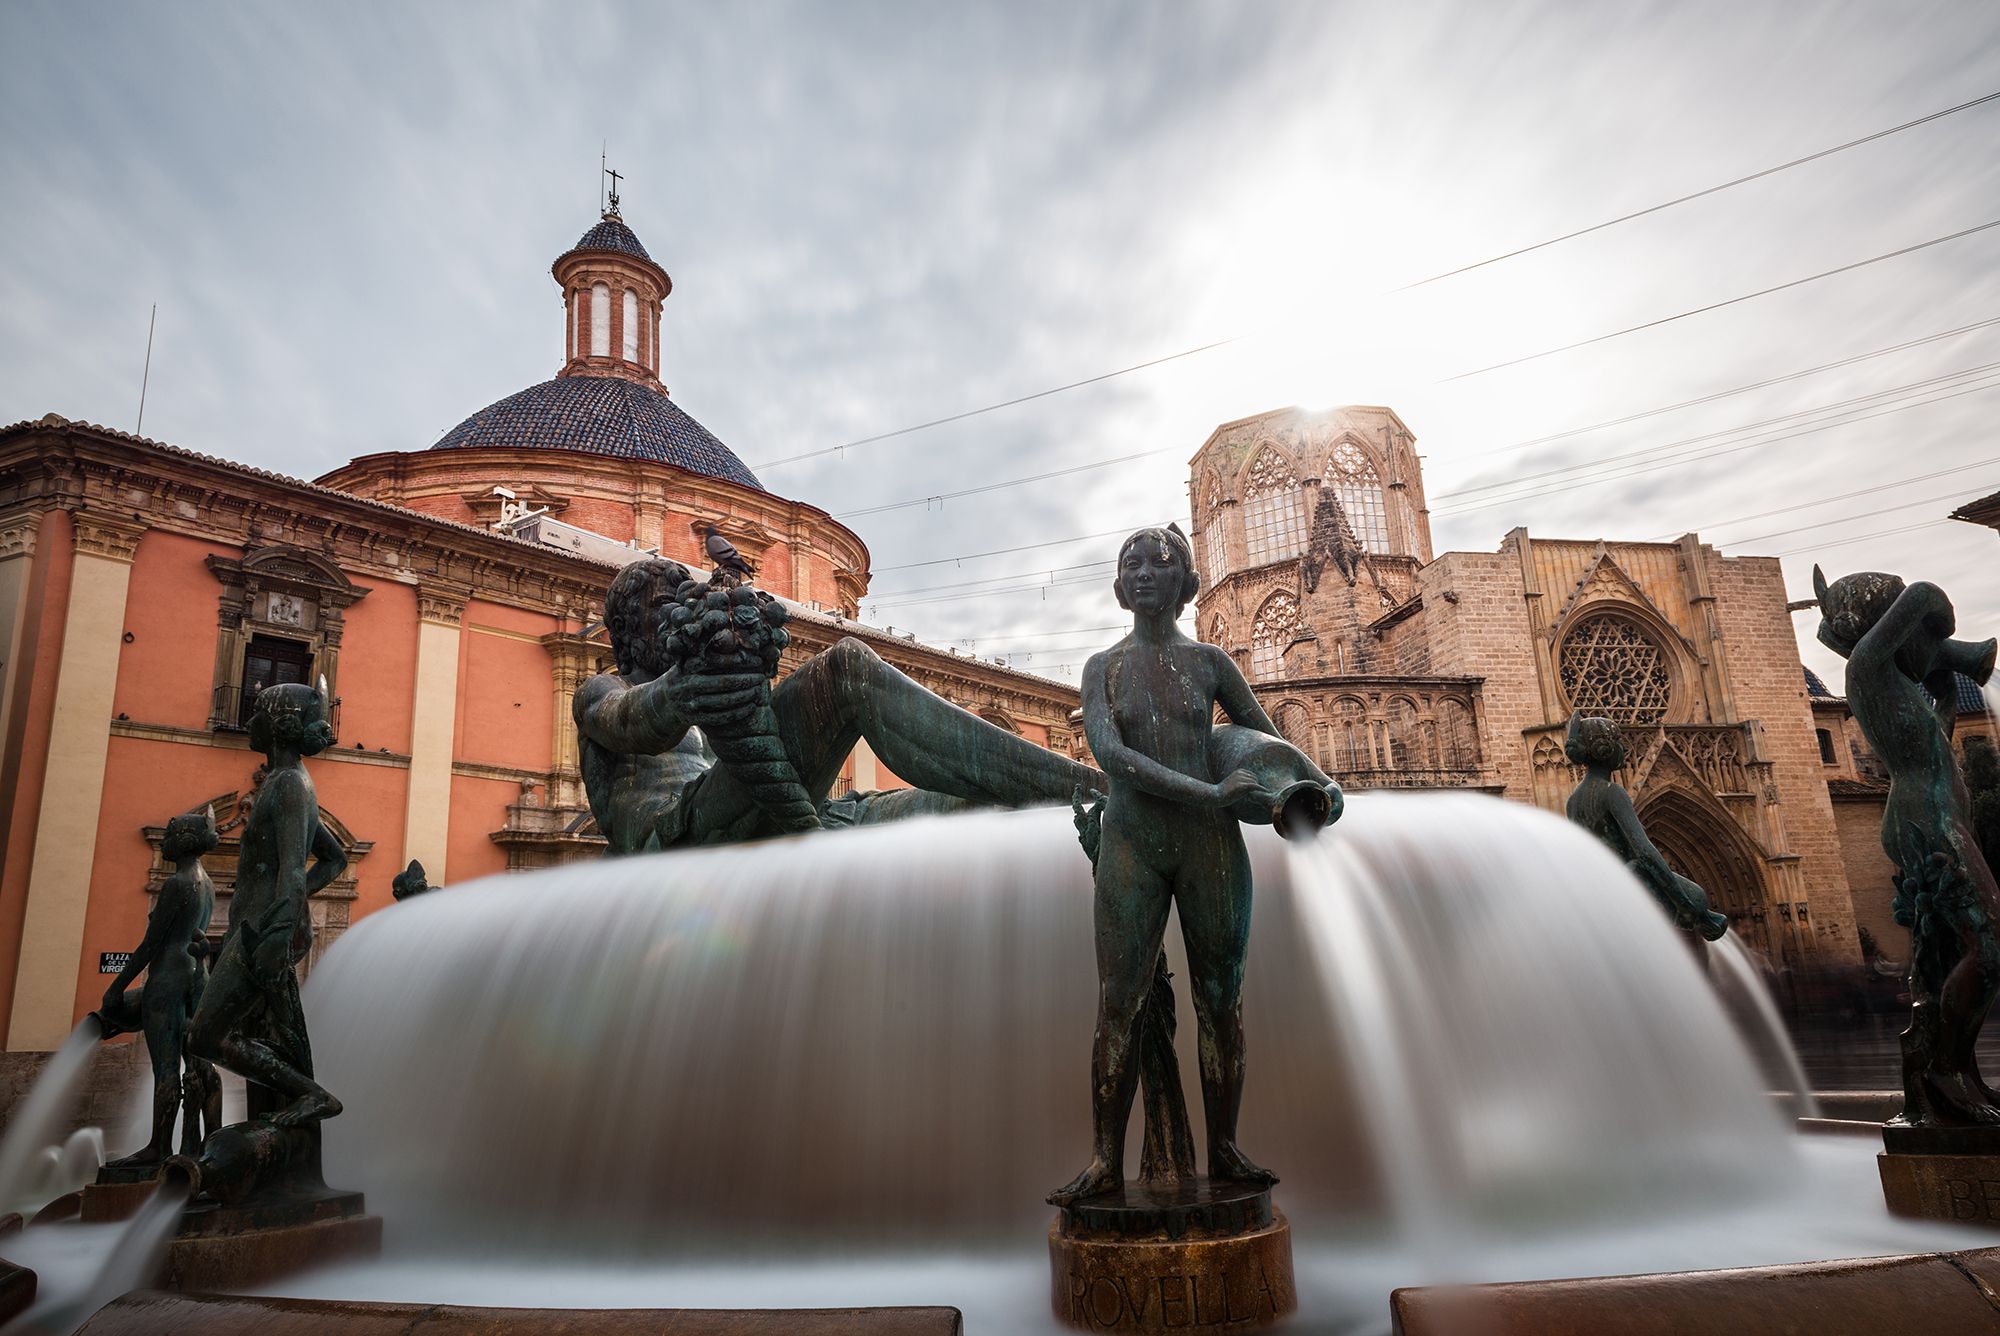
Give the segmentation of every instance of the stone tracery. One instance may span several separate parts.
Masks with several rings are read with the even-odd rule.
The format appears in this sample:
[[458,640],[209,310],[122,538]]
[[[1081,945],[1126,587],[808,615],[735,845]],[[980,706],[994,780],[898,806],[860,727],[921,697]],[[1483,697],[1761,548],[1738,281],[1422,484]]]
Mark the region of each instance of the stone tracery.
[[1558,675],[1572,707],[1587,714],[1613,718],[1623,724],[1653,724],[1663,722],[1672,701],[1673,678],[1665,650],[1654,637],[1627,618],[1609,613],[1595,613],[1581,619],[1562,639],[1558,651]]

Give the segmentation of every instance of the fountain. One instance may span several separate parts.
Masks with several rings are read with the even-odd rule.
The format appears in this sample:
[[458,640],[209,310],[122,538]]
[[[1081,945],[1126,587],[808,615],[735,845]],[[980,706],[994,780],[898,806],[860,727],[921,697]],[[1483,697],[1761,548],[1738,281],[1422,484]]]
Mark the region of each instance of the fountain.
[[[761,659],[783,622],[746,586],[644,561],[620,576],[606,610],[620,664],[576,696],[591,803],[620,858],[431,889],[361,920],[323,957],[296,1010],[277,971],[245,972],[270,934],[230,937],[190,1033],[192,1051],[261,1070],[290,1099],[172,1162],[169,1181],[266,1205],[366,1198],[393,1230],[393,1249],[258,1282],[272,1300],[133,1295],[101,1311],[89,1331],[148,1331],[173,1320],[225,1331],[367,1319],[530,1331],[536,1319],[493,1308],[819,1310],[741,1319],[730,1331],[953,1330],[958,1307],[977,1331],[1134,1330],[1272,1316],[1243,1285],[1050,1283],[1052,1244],[1081,1239],[1108,1184],[1084,1183],[1051,1236],[1039,1194],[1131,1106],[1131,1076],[1095,1109],[1080,1020],[1097,1006],[1094,898],[1118,881],[1104,851],[1149,830],[1121,823],[1118,788],[1130,766],[1093,726],[1105,777],[948,707],[850,641],[771,686]],[[1144,1003],[1099,1039],[1160,1046],[1146,1072],[1203,1071],[1203,1107],[1178,1114],[1212,1152],[1228,1147],[1239,1071],[1242,1142],[1282,1169],[1292,1288],[1309,1329],[1380,1333],[1395,1286],[1769,1264],[1963,1247],[1979,1234],[1883,1213],[1867,1158],[1849,1140],[1798,1137],[1680,933],[1618,855],[1572,823],[1479,794],[1365,795],[1320,839],[1283,841],[1338,814],[1338,795],[1224,681],[1210,688],[1248,729],[1214,729],[1190,779],[1251,824],[1242,843],[1256,894],[1241,982],[1244,1047],[1234,1052]],[[50,1331],[83,1314],[106,1251],[129,1260],[193,1213],[164,1196],[124,1225],[31,1227],[5,1250],[44,1278]],[[1136,989],[1208,976],[1202,900],[1179,890],[1138,935]],[[824,796],[857,737],[921,791]],[[1201,1243],[1237,1242],[1267,1230],[1254,1210],[1233,1220],[1182,1216]],[[219,1000],[258,987],[279,1024],[247,1030]],[[1138,552],[1155,582],[1186,561],[1169,536]],[[1099,854],[1095,876],[1058,801],[1074,797]],[[1145,726],[1185,727],[1209,708],[1196,694]],[[1128,597],[1142,620],[1165,595],[1134,572]],[[308,731],[325,704],[313,698],[278,701]],[[1182,1166],[1169,1149],[1125,1193]],[[1221,1178],[1268,1187],[1225,1151]],[[86,1240],[103,1240],[98,1264],[64,1263]],[[253,822],[286,812],[261,792]],[[724,1319],[680,1316],[690,1332]]]

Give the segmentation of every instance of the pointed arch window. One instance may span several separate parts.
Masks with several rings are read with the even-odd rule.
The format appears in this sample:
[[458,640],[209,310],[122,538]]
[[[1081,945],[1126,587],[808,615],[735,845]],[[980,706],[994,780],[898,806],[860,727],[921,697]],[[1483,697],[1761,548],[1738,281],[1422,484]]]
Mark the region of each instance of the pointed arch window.
[[1273,680],[1281,676],[1283,654],[1296,638],[1300,623],[1300,612],[1296,594],[1280,589],[1269,596],[1257,613],[1253,627],[1251,645],[1251,676],[1253,680],[1264,681]]
[[1325,485],[1333,489],[1357,537],[1368,552],[1376,554],[1392,553],[1383,490],[1378,473],[1364,451],[1351,440],[1341,440],[1331,452]]
[[1326,758],[1328,769],[1337,772],[1354,772],[1374,769],[1365,705],[1355,697],[1341,697],[1334,705],[1329,754]]
[[1253,566],[1297,555],[1303,550],[1307,531],[1306,498],[1294,470],[1276,450],[1266,446],[1254,461],[1245,490],[1244,521],[1248,564]]

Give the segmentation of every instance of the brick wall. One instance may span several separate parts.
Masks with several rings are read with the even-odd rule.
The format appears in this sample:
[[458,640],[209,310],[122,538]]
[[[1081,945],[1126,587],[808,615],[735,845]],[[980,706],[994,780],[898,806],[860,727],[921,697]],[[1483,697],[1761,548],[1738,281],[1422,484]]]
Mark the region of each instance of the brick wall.
[[1817,948],[1838,959],[1860,959],[1842,844],[1826,784],[1781,571],[1778,559],[1757,557],[1722,558],[1701,547],[1713,589],[1720,636],[1726,652],[1730,712],[1738,719],[1760,722],[1764,754],[1772,763],[1789,850],[1799,858],[1802,884],[1811,907]]
[[1527,801],[1532,795],[1529,758],[1522,731],[1542,722],[1543,707],[1518,556],[1510,546],[1497,553],[1445,552],[1419,575],[1431,672],[1442,675],[1476,675],[1484,678],[1480,729],[1481,753],[1510,798]]

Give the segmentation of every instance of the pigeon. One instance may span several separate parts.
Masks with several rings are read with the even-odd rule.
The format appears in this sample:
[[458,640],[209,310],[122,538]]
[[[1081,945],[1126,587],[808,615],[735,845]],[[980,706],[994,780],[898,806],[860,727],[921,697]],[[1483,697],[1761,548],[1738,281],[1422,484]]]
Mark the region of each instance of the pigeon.
[[729,541],[718,532],[713,524],[709,522],[706,526],[705,551],[718,572],[727,572],[745,580],[749,579],[752,573],[749,566]]

